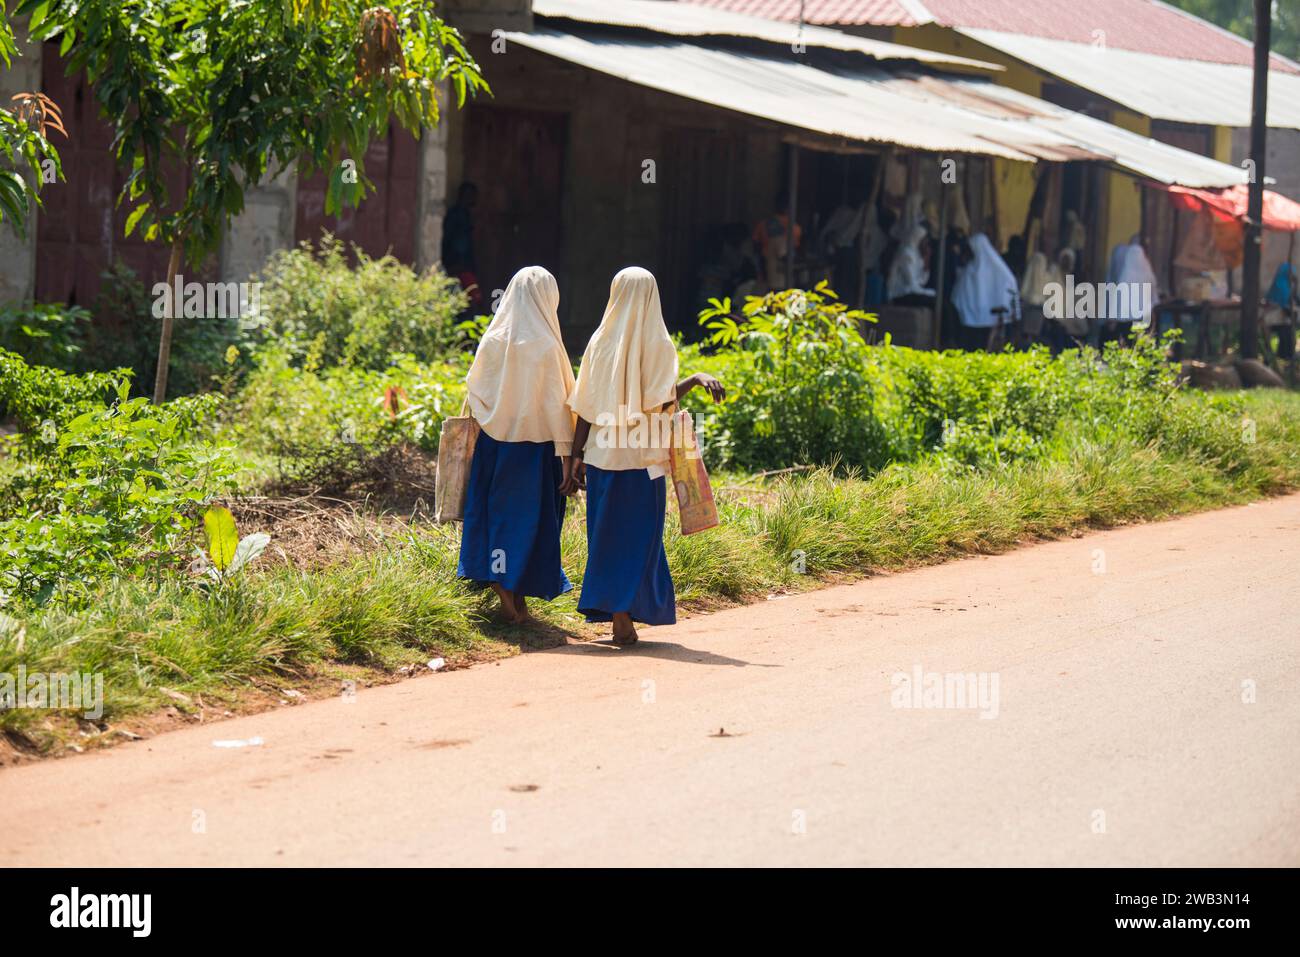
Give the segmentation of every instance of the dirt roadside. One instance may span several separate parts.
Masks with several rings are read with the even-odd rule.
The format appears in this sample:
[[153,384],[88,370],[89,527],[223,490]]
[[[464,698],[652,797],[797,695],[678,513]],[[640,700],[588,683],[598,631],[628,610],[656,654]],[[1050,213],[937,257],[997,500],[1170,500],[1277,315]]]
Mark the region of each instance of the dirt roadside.
[[[77,759],[28,765],[0,772],[0,864],[1052,864],[1209,865],[1300,864],[1300,649],[1295,601],[1300,577],[1300,495],[1169,522],[1125,528],[782,598],[648,630],[636,650],[579,644],[304,705],[182,730]],[[998,692],[972,707],[903,707],[899,678],[974,674]]]

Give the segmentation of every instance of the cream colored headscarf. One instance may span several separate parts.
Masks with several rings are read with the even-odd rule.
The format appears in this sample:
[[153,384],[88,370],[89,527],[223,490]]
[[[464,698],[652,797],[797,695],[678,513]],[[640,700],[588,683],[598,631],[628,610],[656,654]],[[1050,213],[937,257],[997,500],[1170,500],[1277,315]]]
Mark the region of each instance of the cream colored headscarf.
[[556,455],[570,455],[575,421],[568,404],[575,387],[575,378],[563,343],[558,316],[559,292],[555,278],[541,266],[530,266],[520,270],[510,281],[495,314],[479,344],[467,381],[470,410],[485,433],[502,442],[555,442]]
[[627,267],[613,278],[610,297],[601,324],[586,347],[570,407],[593,426],[584,457],[587,464],[610,470],[663,467],[668,461],[667,447],[628,448],[629,435],[646,435],[655,430],[645,428],[649,414],[661,411],[675,401],[678,367],[677,352],[665,326],[656,280],[651,273],[641,267]]

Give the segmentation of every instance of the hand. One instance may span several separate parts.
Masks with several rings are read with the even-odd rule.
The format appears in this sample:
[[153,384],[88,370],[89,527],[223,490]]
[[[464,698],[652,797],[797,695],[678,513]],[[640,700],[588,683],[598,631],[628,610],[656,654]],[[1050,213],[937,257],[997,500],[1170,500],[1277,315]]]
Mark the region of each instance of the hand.
[[585,463],[581,457],[570,456],[565,458],[564,467],[564,476],[558,490],[566,496],[576,495],[579,490],[585,490]]
[[725,389],[719,380],[712,376],[705,373],[697,373],[694,377],[696,384],[706,390],[714,403],[722,402],[725,397]]

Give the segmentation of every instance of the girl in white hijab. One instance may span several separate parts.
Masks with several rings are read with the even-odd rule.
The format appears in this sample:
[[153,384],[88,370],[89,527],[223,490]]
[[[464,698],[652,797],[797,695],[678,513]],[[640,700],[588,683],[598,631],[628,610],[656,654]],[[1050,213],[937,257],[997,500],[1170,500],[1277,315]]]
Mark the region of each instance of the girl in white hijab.
[[559,293],[555,278],[545,269],[534,265],[520,270],[511,280],[480,343],[467,378],[469,410],[481,428],[471,465],[458,569],[459,576],[490,585],[499,597],[506,618],[520,623],[528,618],[526,597],[550,600],[572,587],[560,564],[560,532],[565,510],[565,497],[559,492],[565,471],[562,457],[569,456],[574,420],[568,405],[576,380],[562,340],[558,315]]
[[1127,341],[1134,326],[1144,327],[1149,324],[1153,306],[1158,294],[1158,280],[1142,245],[1140,235],[1134,235],[1129,243],[1116,246],[1113,250],[1106,282],[1125,288],[1124,294],[1115,298],[1116,309],[1114,314],[1105,315],[1100,335],[1100,344],[1116,340]]
[[[953,302],[963,326],[971,330],[991,330],[998,325],[998,316],[993,310],[1003,310],[1002,320],[1008,326],[1019,319],[1019,287],[1020,283],[984,233],[977,233],[970,238],[971,259],[962,268],[954,284]],[[974,340],[968,335],[968,343]]]
[[[921,244],[928,236],[925,226],[917,223],[903,239],[891,263],[887,284],[887,294],[890,301],[894,302],[915,296],[934,298],[935,290],[927,286],[929,275],[921,249]],[[914,306],[920,303],[911,302]]]
[[588,558],[578,609],[589,621],[612,622],[614,643],[627,646],[636,642],[635,621],[656,625],[675,623],[675,593],[663,546],[668,456],[668,413],[677,400],[697,385],[705,388],[716,403],[725,396],[719,381],[701,372],[678,382],[678,358],[664,322],[656,280],[645,268],[627,267],[614,276],[605,315],[585,351],[570,406],[577,418],[568,470],[562,490],[569,494],[586,487]]

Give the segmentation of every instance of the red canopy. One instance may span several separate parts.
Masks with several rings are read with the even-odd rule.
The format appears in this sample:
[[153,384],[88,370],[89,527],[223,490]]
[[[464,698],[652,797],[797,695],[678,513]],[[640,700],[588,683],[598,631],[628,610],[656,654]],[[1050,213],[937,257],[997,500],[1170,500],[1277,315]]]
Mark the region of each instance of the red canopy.
[[[1208,209],[1219,218],[1225,220],[1245,220],[1248,207],[1248,187],[1243,184],[1219,191],[1196,189],[1174,185],[1166,187],[1175,203],[1193,211]],[[1268,229],[1291,232],[1300,231],[1300,204],[1274,191],[1265,189],[1264,193],[1263,214],[1263,226]]]

